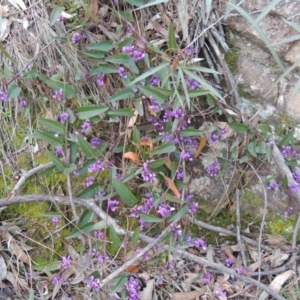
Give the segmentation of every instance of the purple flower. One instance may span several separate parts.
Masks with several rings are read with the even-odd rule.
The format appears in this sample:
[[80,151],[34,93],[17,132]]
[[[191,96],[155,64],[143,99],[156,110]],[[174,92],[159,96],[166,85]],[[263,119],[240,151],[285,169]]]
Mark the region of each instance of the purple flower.
[[218,175],[218,172],[220,168],[220,163],[218,162],[214,162],[208,167],[207,167],[206,171],[210,176],[214,177]]
[[8,94],[4,91],[0,91],[0,100],[5,101],[7,100]]
[[227,258],[224,262],[224,263],[226,266],[226,267],[230,268],[232,266],[233,262],[233,261],[231,258]]
[[236,272],[241,275],[241,274],[245,274],[246,273],[244,268],[242,267],[240,267],[236,269]]
[[185,114],[185,113],[182,108],[180,108],[170,113],[171,116],[180,119],[178,118],[182,118]]
[[226,129],[222,129],[220,134],[222,135],[220,136],[224,136],[227,132],[228,134],[228,130]]
[[62,156],[63,154],[63,148],[61,147],[57,147],[55,150],[55,154],[58,156]]
[[296,182],[300,182],[300,173],[296,171],[294,172],[293,173],[293,177]]
[[60,221],[60,218],[56,217],[54,217],[53,216],[52,221],[57,228]]
[[27,102],[25,98],[22,98],[20,102],[20,107],[23,108],[27,107]]
[[125,78],[127,78],[127,73],[124,67],[120,66],[122,67],[119,67],[118,73],[120,77]]
[[177,170],[176,175],[176,179],[181,180],[179,179],[183,179],[185,175],[184,171],[181,171]]
[[216,143],[219,139],[220,138],[218,134],[211,134],[209,137],[209,141],[210,139],[211,143],[215,144],[213,143]]
[[101,254],[99,254],[97,258],[97,259],[99,263],[103,263],[104,261],[109,259],[109,256],[105,253]]
[[89,176],[91,177],[87,177],[86,180],[86,187],[88,187],[92,185],[95,179],[95,177],[93,176]]
[[282,152],[283,157],[286,158],[288,157],[292,149],[291,146],[283,146],[282,149],[281,154]]
[[96,81],[99,86],[103,86],[104,85],[104,81],[105,75],[102,73],[101,73],[97,75],[97,81]]
[[61,88],[60,90],[56,90],[53,95],[52,97],[58,100],[59,101],[61,101],[63,97],[63,91]]
[[171,215],[171,211],[175,209],[171,208],[169,204],[165,203],[164,203],[162,204],[161,204],[158,208],[157,212],[164,218],[166,218],[170,216]]
[[205,272],[202,276],[202,280],[203,280],[205,284],[209,284],[212,278],[212,277],[211,273],[207,271],[208,272]]
[[284,213],[284,217],[287,218],[292,214],[294,213],[294,208],[293,207],[289,207]]
[[153,183],[156,178],[156,174],[151,171],[148,165],[149,162],[152,162],[147,160],[144,164],[143,162],[143,170],[141,174],[143,179],[145,182],[149,182]]
[[192,214],[198,213],[197,212],[199,208],[199,203],[194,201],[189,203],[188,202],[189,212]]
[[81,34],[77,32],[76,32],[74,33],[73,34],[71,40],[72,43],[74,44],[79,42],[81,38]]
[[94,276],[90,276],[87,286],[89,288],[91,288],[95,290],[99,290],[100,287],[100,283],[99,278],[95,279]]
[[150,79],[150,84],[153,86],[158,86],[160,82],[160,77],[158,75],[154,74]]
[[92,141],[90,142],[93,148],[96,148],[101,145],[101,142],[99,138],[98,137],[94,137],[90,140]]
[[195,47],[191,46],[190,46],[186,48],[185,49],[185,54],[189,56],[195,53],[196,51]]
[[150,103],[149,108],[153,110],[154,111],[161,111],[163,109],[162,105],[158,103],[156,99],[152,96],[149,97]]
[[134,46],[132,45],[128,45],[130,46],[124,46],[122,49],[122,51],[127,53],[130,54],[133,52],[134,48]]
[[207,245],[205,241],[201,238],[196,238],[194,241],[194,247],[199,247],[197,248],[201,247],[205,252],[207,249]]
[[[149,260],[151,257],[150,253],[148,251],[146,252],[142,255],[142,259],[145,260]],[[139,247],[137,250],[136,248],[136,253],[138,254],[142,251]]]
[[61,123],[65,123],[68,119],[69,117],[68,113],[64,112],[65,113],[61,113],[59,116],[59,119]]
[[52,284],[55,285],[59,284],[60,283],[60,279],[61,279],[59,275],[56,275],[52,280]]
[[84,134],[86,134],[87,131],[91,125],[91,122],[89,121],[84,121],[84,122],[81,126],[82,130],[80,131]]
[[94,164],[92,165],[88,168],[89,173],[90,172],[96,172],[105,170],[105,164],[99,160]]
[[115,176],[116,179],[120,181],[123,180],[124,176],[123,174],[119,173],[118,172]]
[[128,300],[137,300],[139,299],[139,295],[141,287],[140,287],[139,283],[135,277],[131,276],[129,280],[126,284],[126,289],[128,293]]
[[184,150],[183,150],[180,155],[180,159],[185,160],[192,161],[193,159],[190,153]]
[[299,186],[296,182],[295,184],[291,183],[292,184],[288,184],[288,187],[289,189],[293,196],[294,195],[299,191]]
[[104,233],[100,231],[95,231],[94,233],[94,237],[101,240],[102,239],[104,238]]
[[275,191],[278,191],[279,189],[279,185],[275,182],[270,182],[267,187],[267,189]]
[[178,239],[181,235],[182,237],[182,231],[181,226],[180,224],[174,225],[176,224],[171,224],[170,229],[171,233],[172,231],[172,236],[174,241]]
[[199,88],[199,84],[196,80],[192,78],[188,78],[186,81],[186,86],[189,88],[187,89],[194,90]]
[[71,264],[71,257],[69,256],[64,256],[63,258],[62,256],[61,265],[63,269],[67,269]]
[[115,212],[117,207],[119,203],[119,201],[115,200],[108,199],[108,208],[113,212]]
[[138,61],[143,59],[145,56],[145,55],[144,51],[140,49],[137,49],[133,51],[131,57],[134,61]]
[[226,290],[225,292],[219,288],[216,292],[216,296],[219,297],[224,297],[225,296],[226,298]]

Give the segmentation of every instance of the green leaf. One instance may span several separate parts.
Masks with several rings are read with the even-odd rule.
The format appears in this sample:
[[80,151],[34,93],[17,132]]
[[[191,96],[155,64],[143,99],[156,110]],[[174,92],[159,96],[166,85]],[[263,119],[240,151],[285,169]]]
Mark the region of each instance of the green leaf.
[[164,62],[166,63],[163,63],[154,68],[151,69],[144,73],[128,84],[128,86],[130,86],[145,79],[146,78],[154,74],[155,74],[161,70],[169,67],[169,62]]
[[125,46],[128,46],[133,44],[134,42],[134,38],[127,38],[118,43],[118,48],[121,49]]
[[209,106],[214,106],[218,104],[217,100],[211,95],[209,93],[206,98],[206,100]]
[[205,95],[209,95],[210,93],[210,91],[208,90],[190,90],[189,89],[188,94],[191,98],[193,97],[197,97]]
[[141,92],[148,97],[152,96],[153,97],[157,100],[158,103],[163,104],[165,102],[166,96],[160,92],[156,89],[150,86],[140,86],[138,87]]
[[165,164],[168,160],[168,159],[169,158],[166,157],[162,158],[155,160],[154,161],[149,163],[148,165],[151,169],[155,169]]
[[66,163],[61,160],[55,155],[50,151],[48,150],[46,150],[47,154],[51,160],[57,168],[57,169],[61,171],[65,168],[66,168]]
[[65,125],[59,122],[54,120],[44,119],[39,119],[39,122],[43,124],[46,128],[57,133],[64,133],[65,129]]
[[91,118],[95,116],[97,116],[109,110],[109,107],[104,106],[100,105],[95,105],[91,106],[87,106],[81,107],[77,109],[78,117],[79,119],[83,120]]
[[[120,292],[123,288],[124,286],[128,281],[127,274],[123,274],[119,276],[114,279],[113,284],[114,287],[113,292],[116,293]],[[114,283],[116,279],[117,279],[116,283]],[[125,298],[120,298],[123,299]]]
[[266,124],[258,124],[257,128],[264,134],[270,133],[271,131],[270,126]]
[[[186,84],[186,80],[185,80],[183,72],[181,68],[179,66],[178,71],[178,75],[180,79],[183,89],[185,97],[185,99],[188,109],[190,109],[190,98],[187,85]],[[182,96],[177,94],[179,93],[176,93],[178,98],[181,103],[183,102],[183,97],[180,97]],[[175,129],[175,125],[173,122],[173,128],[174,130],[171,130],[174,132]],[[180,105],[184,106],[183,104]]]
[[284,177],[281,185],[282,187],[282,188],[286,189],[284,188],[288,188],[288,180],[286,175]]
[[48,212],[46,213],[42,213],[39,215],[44,217],[51,218],[55,218],[53,217],[61,218],[62,216],[62,214],[57,212]]
[[88,159],[97,158],[97,154],[96,152],[88,142],[80,135],[78,135],[78,142],[82,150],[87,158]]
[[269,14],[269,13],[275,6],[281,2],[281,0],[275,0],[271,1],[268,5],[269,6],[264,7],[264,8],[260,14],[255,20],[253,24],[250,26],[253,27],[258,24],[259,24],[260,21]]
[[245,124],[237,123],[228,123],[229,126],[237,132],[242,134],[243,133],[247,132],[247,131],[249,128],[249,126]]
[[38,75],[38,73],[36,69],[32,69],[34,70],[31,70],[25,73],[23,77],[25,79],[32,79],[37,77]]
[[70,162],[71,164],[75,164],[77,158],[78,150],[78,145],[75,143],[71,143],[70,150]]
[[106,74],[117,73],[118,73],[118,68],[116,68],[116,67],[109,64],[101,64],[100,66],[94,67],[92,68],[91,75],[96,75],[100,73]]
[[94,183],[88,187],[81,192],[77,195],[77,198],[84,199],[89,199],[93,198],[96,194],[103,190],[103,189],[98,183]]
[[87,209],[85,209],[81,216],[77,226],[79,227],[77,228],[80,228],[86,224],[93,221],[95,216],[95,213]]
[[293,28],[299,33],[300,33],[300,25],[294,22],[286,20],[287,19],[281,18],[284,22]]
[[250,142],[247,146],[247,148],[249,152],[252,156],[257,157],[257,154],[255,149],[256,147],[254,143],[252,142]]
[[107,115],[110,116],[126,116],[130,117],[134,116],[134,109],[128,108],[125,108],[121,109],[113,109],[108,111]]
[[1,41],[0,43],[0,49],[1,51],[4,55],[5,56],[14,63],[16,63],[15,59],[12,58],[5,49]]
[[73,173],[74,171],[77,167],[76,165],[71,165],[68,167],[64,168],[63,173],[66,175]]
[[21,88],[16,85],[13,85],[9,87],[8,92],[8,100],[10,100],[15,97],[16,97],[20,94],[21,90]]
[[164,219],[156,217],[156,216],[149,215],[144,213],[140,213],[140,216],[141,220],[146,221],[144,222],[156,223],[164,221]]
[[[140,6],[139,8],[135,9],[135,11],[138,10],[143,9],[148,7],[157,5],[163,3],[167,2],[167,0],[156,0],[149,2],[144,5]],[[128,2],[128,0],[125,1]],[[129,0],[131,1],[133,0]]]
[[99,59],[100,58],[104,58],[105,54],[105,52],[101,51],[83,51],[83,54],[88,57]]
[[62,137],[55,137],[54,134],[55,133],[36,131],[31,135],[32,138],[44,140],[45,141],[54,147],[58,147],[63,145],[63,141]]
[[184,204],[181,209],[181,210],[175,213],[171,216],[170,217],[168,220],[168,222],[172,222],[176,220],[178,220],[182,217],[188,213],[189,209],[188,205],[186,204]]
[[117,248],[122,244],[122,243],[113,226],[110,226],[109,229],[109,238],[112,243],[113,246]]
[[122,100],[134,97],[134,93],[133,92],[130,88],[126,88],[126,89],[120,91],[112,95],[109,100],[111,102]]
[[115,188],[117,193],[126,204],[131,207],[135,205],[138,201],[138,200],[132,193],[126,185],[122,182],[116,179],[112,179],[112,184],[114,188]]
[[45,272],[51,272],[59,270],[61,267],[59,260],[54,262],[48,262],[36,265],[32,265],[32,268],[35,270]]
[[143,5],[143,0],[126,0],[124,1],[134,6],[138,6],[139,7]]
[[297,160],[295,159],[291,160],[287,160],[285,161],[286,165],[293,167],[297,166]]
[[172,23],[169,24],[168,37],[168,45],[169,49],[171,52],[175,52],[176,49],[177,51],[177,46],[175,32],[174,27]]
[[279,146],[281,147],[287,145],[288,145],[293,141],[293,137],[294,135],[295,129],[293,129],[279,142]]
[[65,9],[65,8],[60,6],[54,5],[50,15],[50,26],[53,26],[59,19],[61,15],[61,14]]
[[41,176],[42,178],[42,176],[46,176],[55,174],[57,172],[56,165],[55,167],[54,165],[38,173],[40,177]]
[[216,74],[221,74],[221,73],[213,69],[211,69],[199,66],[189,65],[185,65],[180,67],[183,69],[192,70],[194,71],[207,73]]
[[121,53],[123,54],[119,54],[111,56],[105,59],[108,63],[109,62],[117,64],[122,64],[124,65],[129,64],[129,63],[131,59],[129,55],[125,53]]
[[98,50],[107,52],[108,51],[112,49],[113,47],[113,42],[108,40],[100,42],[97,43],[94,43],[87,45],[87,49],[90,50]]
[[59,90],[62,89],[63,91],[64,96],[67,98],[71,98],[75,95],[76,91],[76,89],[71,85],[64,82],[54,80],[50,79],[47,76],[40,74],[39,73],[38,78],[45,82],[48,86],[55,90]]
[[168,193],[165,194],[165,199],[169,201],[169,202],[181,204],[185,204],[184,203],[182,200],[175,197]]
[[204,134],[204,131],[202,130],[190,128],[186,128],[188,129],[181,130],[179,133],[180,136],[183,137],[200,136]]
[[147,152],[147,154],[151,154],[153,155],[158,154],[162,154],[174,152],[176,149],[175,144],[171,142],[168,142],[161,145],[161,146],[153,150]]
[[139,239],[140,231],[140,227],[136,227],[136,229],[135,229],[131,238],[131,240],[134,244],[138,244],[137,243]]
[[98,230],[105,228],[106,228],[107,224],[106,221],[102,220],[97,223],[91,222],[89,222],[84,224],[80,227],[78,226],[77,225],[78,229],[77,228],[70,234],[66,237],[64,238],[67,240],[79,237],[80,236],[83,234],[87,234],[93,231]]
[[132,141],[137,145],[141,144],[140,143],[141,136],[140,135],[140,131],[136,128],[134,128],[132,134]]

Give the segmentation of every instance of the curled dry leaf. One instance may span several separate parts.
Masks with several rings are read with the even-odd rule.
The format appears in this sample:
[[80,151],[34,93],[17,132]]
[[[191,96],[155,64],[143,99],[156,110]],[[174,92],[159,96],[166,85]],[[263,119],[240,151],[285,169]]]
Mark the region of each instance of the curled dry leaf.
[[202,289],[189,292],[175,293],[170,293],[169,295],[172,300],[193,300],[202,295],[206,293],[207,291],[207,289],[205,288],[200,288]]
[[97,21],[96,20],[97,14],[99,9],[98,0],[89,0],[89,1],[86,11],[86,18],[87,16],[89,20]]
[[189,21],[189,16],[188,11],[186,8],[188,5],[188,1],[186,0],[177,0],[175,1],[176,5],[178,14],[178,19],[180,23],[181,26],[178,26],[182,28],[183,38],[184,41],[188,41],[189,39],[189,29],[188,25]]
[[[269,288],[270,288],[276,292],[279,293],[283,285],[291,276],[295,275],[295,272],[291,270],[288,270],[279,275],[276,276],[269,286]],[[258,300],[264,300],[268,298],[269,296],[264,290],[260,295]]]
[[138,162],[139,160],[137,154],[131,151],[124,153],[124,158],[127,158],[135,162]]
[[206,145],[207,144],[207,140],[206,136],[202,136],[197,150],[194,156],[194,158],[197,158],[201,153],[203,149]]
[[168,184],[169,189],[174,193],[175,197],[179,198],[181,197],[181,193],[180,193],[172,179],[166,176],[162,173],[161,174],[167,182]]
[[153,292],[155,283],[155,279],[152,279],[147,282],[146,286],[140,294],[139,297],[140,300],[152,300],[153,298]]
[[6,238],[8,246],[9,251],[14,255],[20,260],[25,263],[29,265],[30,263],[30,259],[29,257],[18,244],[16,240],[7,232],[6,234]]

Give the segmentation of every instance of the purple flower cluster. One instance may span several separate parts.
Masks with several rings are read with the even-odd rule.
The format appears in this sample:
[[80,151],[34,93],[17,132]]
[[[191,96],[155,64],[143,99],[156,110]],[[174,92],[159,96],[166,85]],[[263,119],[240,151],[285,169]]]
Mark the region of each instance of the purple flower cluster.
[[71,257],[69,256],[65,256],[63,257],[62,258],[61,263],[61,267],[64,269],[68,269],[66,268],[70,267],[71,263]]
[[54,217],[53,216],[52,221],[56,227],[57,228],[60,221],[60,218],[56,217]]
[[196,48],[192,46],[190,46],[184,49],[186,50],[184,51],[186,55],[190,56],[191,55],[195,54],[196,52]]
[[109,259],[109,256],[105,253],[101,253],[103,254],[99,254],[97,257],[97,261],[102,264],[104,262]]
[[132,59],[132,60],[136,61],[140,61],[140,60],[144,59],[145,55],[144,51],[142,49],[136,48],[132,45],[128,45],[130,46],[124,46],[122,50],[124,52],[129,54]]
[[99,86],[103,86],[105,84],[104,79],[105,79],[105,75],[102,73],[101,73],[97,75],[97,80],[96,81],[98,85]]
[[226,297],[227,293],[226,295],[226,291],[223,291],[223,290],[219,288],[216,292],[216,296],[219,297]]
[[212,278],[212,274],[210,272],[206,271],[202,276],[202,280],[203,280],[205,284],[209,284]]
[[153,110],[154,111],[161,111],[163,109],[162,105],[158,103],[156,99],[154,97],[150,96],[149,98],[150,102],[149,108]]
[[299,190],[299,185],[296,183],[290,183],[292,184],[288,184],[288,187],[292,195],[295,195]]
[[196,80],[192,78],[188,78],[185,82],[188,89],[193,90],[195,90],[199,88],[199,84]]
[[108,208],[113,212],[115,212],[117,208],[118,204],[119,206],[119,201],[110,199],[108,199]]
[[128,293],[128,300],[137,300],[139,299],[139,295],[141,287],[140,287],[139,283],[135,277],[131,276],[129,280],[126,285],[126,289]]
[[185,196],[185,200],[188,205],[189,209],[189,213],[193,214],[197,213],[197,212],[199,208],[199,203],[195,201],[192,201],[192,200],[194,196],[192,194],[188,194]]
[[207,245],[205,241],[201,238],[192,238],[192,237],[188,235],[186,238],[186,240],[188,244],[189,247],[194,247],[199,248],[201,247],[203,251],[206,251],[207,249]]
[[61,89],[57,90],[56,90],[53,95],[52,97],[55,99],[58,99],[56,100],[61,101],[63,97],[63,90]]
[[92,185],[95,179],[95,177],[93,176],[89,176],[91,177],[87,177],[85,181],[86,187],[88,187]]
[[217,176],[220,168],[220,163],[218,162],[214,162],[209,166],[207,167],[206,171],[209,175],[213,177]]
[[192,153],[190,153],[185,150],[183,150],[180,154],[180,159],[183,160],[188,161],[192,161],[193,159],[192,155],[190,154]]
[[20,101],[20,107],[22,108],[26,108],[27,106],[27,102],[25,98],[22,98]]
[[95,148],[96,148],[101,145],[101,142],[99,138],[97,137],[92,137],[91,142],[90,142],[92,147]]
[[[146,252],[142,255],[142,259],[145,260],[149,260],[151,257],[151,255],[148,251]],[[137,249],[136,250],[137,255],[138,254],[143,250],[139,248]]]
[[125,78],[127,78],[127,73],[124,67],[120,66],[122,67],[119,67],[118,73],[120,77]]
[[298,155],[298,151],[294,149],[290,146],[283,146],[281,152],[284,158],[296,158]]
[[99,278],[95,279],[94,276],[90,276],[89,280],[87,284],[87,287],[95,290],[98,291],[100,287],[100,282]]
[[100,231],[95,231],[94,233],[94,237],[101,240],[104,238],[104,233]]
[[167,203],[164,203],[160,205],[159,204],[157,212],[164,218],[166,218],[170,216],[172,211],[176,210],[174,209],[176,208],[170,207],[171,206]]
[[225,266],[229,268],[232,266],[233,262],[233,261],[231,258],[227,258],[224,262]]
[[179,237],[182,236],[182,232],[181,225],[179,224],[171,224],[170,226],[170,230],[172,233],[172,237],[174,241],[178,240]]
[[148,160],[144,163],[143,164],[143,170],[141,174],[143,179],[145,182],[149,182],[153,183],[154,182],[156,178],[156,174],[151,171],[148,164],[153,160]]
[[284,217],[287,218],[292,214],[295,212],[293,207],[289,207],[284,213]]
[[219,141],[220,136],[217,134],[214,133],[210,135],[209,138],[208,138],[211,143],[214,144],[218,141]]
[[86,134],[91,125],[91,122],[89,121],[83,121],[85,122],[81,125],[81,129],[83,130],[81,130],[82,134]]
[[160,82],[160,77],[158,75],[154,74],[150,79],[150,85],[154,86],[158,86]]
[[68,120],[69,116],[68,113],[64,112],[65,113],[61,113],[58,118],[60,119],[58,120],[62,123],[64,123]]
[[59,146],[59,148],[58,146],[55,150],[55,154],[58,156],[62,156],[63,154],[63,148]]
[[72,43],[75,44],[79,42],[80,40],[85,39],[87,38],[86,34],[81,34],[77,32],[73,33],[71,40]]
[[296,171],[293,172],[293,177],[296,182],[300,182],[300,173]]
[[267,189],[275,191],[278,191],[279,189],[279,185],[275,182],[270,182],[267,187]]
[[0,100],[5,101],[7,100],[8,96],[7,92],[3,91],[0,91]]
[[105,163],[101,162],[103,161],[98,160],[98,161],[90,166],[89,165],[88,171],[91,172],[95,172],[102,171],[106,169]]
[[177,170],[176,175],[176,179],[179,180],[184,179],[185,173],[186,172]]

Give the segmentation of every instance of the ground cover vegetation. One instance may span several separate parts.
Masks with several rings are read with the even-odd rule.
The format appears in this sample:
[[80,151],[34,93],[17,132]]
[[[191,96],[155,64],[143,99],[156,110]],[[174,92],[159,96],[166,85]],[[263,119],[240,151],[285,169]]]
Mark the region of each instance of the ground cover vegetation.
[[[241,299],[245,297],[281,299],[297,299],[297,244],[299,221],[294,207],[287,207],[284,217],[292,224],[294,231],[290,240],[266,233],[264,219],[259,220],[257,232],[241,231],[246,223],[240,218],[239,195],[244,186],[238,181],[233,190],[236,211],[228,224],[221,227],[206,222],[199,197],[190,192],[188,166],[210,151],[213,158],[204,168],[207,176],[222,178],[228,166],[234,166],[242,175],[244,168],[251,168],[261,183],[267,205],[266,191],[286,190],[299,201],[300,172],[297,168],[299,154],[295,145],[293,127],[279,133],[271,126],[260,122],[258,118],[250,118],[236,108],[240,98],[233,76],[223,57],[230,50],[225,41],[224,20],[232,13],[239,13],[255,28],[269,47],[275,61],[287,75],[283,64],[259,27],[259,22],[279,1],[274,1],[255,19],[234,2],[200,1],[204,10],[199,27],[186,19],[197,3],[178,3],[127,1],[113,1],[102,4],[91,0],[87,3],[60,1],[8,2],[0,5],[1,50],[2,62],[0,73],[1,125],[1,187],[2,191],[1,234],[2,247],[0,256],[3,299],[193,299]],[[270,164],[274,159],[277,163],[283,182],[276,182],[272,173],[261,179],[258,167]],[[226,157],[214,145],[229,139],[234,140],[230,157]],[[198,128],[205,121],[218,123],[220,127],[212,131]],[[162,11],[167,8],[172,12],[162,21]],[[237,225],[234,231],[224,227],[233,222]],[[187,24],[195,29],[192,34]]]

